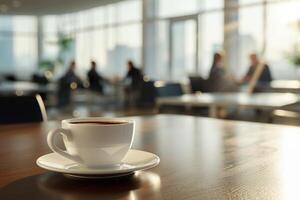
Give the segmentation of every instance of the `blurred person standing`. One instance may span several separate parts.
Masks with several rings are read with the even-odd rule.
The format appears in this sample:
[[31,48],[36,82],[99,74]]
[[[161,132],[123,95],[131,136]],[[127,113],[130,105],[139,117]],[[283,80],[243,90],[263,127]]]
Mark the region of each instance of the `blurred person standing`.
[[130,60],[127,62],[127,66],[128,70],[125,78],[125,82],[128,84],[125,87],[125,91],[126,101],[130,106],[135,105],[136,105],[138,101],[139,95],[143,82],[143,78],[144,76],[141,70],[137,68],[134,64],[132,60]]
[[76,66],[76,62],[72,60],[68,68],[68,69],[64,75],[59,79],[58,84],[58,106],[63,106],[69,103],[70,101],[71,93],[71,89],[77,89],[78,87],[82,87],[82,82],[78,75],[75,72]]
[[128,70],[126,76],[126,80],[130,81],[130,88],[134,90],[138,88],[142,82],[143,80],[143,74],[140,69],[139,69],[134,65],[133,61],[129,60],[127,63]]
[[99,92],[102,94],[103,94],[103,85],[104,79],[97,71],[97,65],[95,61],[91,61],[91,67],[87,74],[88,80],[89,80],[90,88],[90,89],[94,91]]

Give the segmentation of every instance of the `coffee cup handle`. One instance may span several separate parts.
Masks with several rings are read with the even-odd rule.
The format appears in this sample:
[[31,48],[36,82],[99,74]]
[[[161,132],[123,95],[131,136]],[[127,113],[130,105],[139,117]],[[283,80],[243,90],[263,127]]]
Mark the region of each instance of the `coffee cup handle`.
[[55,144],[55,140],[56,136],[60,135],[64,135],[64,136],[68,137],[68,135],[69,131],[61,128],[57,128],[59,129],[52,130],[48,133],[47,140],[48,145],[53,152],[57,153],[62,156],[73,161],[77,162],[81,161],[79,159],[63,150],[60,148]]

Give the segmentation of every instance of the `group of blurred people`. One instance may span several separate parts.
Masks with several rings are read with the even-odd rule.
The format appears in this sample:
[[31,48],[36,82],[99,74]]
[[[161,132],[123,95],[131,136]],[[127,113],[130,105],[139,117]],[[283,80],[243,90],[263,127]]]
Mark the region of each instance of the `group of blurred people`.
[[[250,64],[249,68],[247,72],[242,79],[237,79],[228,73],[224,64],[224,56],[221,52],[216,52],[213,57],[212,67],[211,67],[208,80],[211,86],[210,90],[214,92],[236,91],[239,86],[245,84],[249,84],[256,76],[256,88],[267,86],[272,80],[272,78],[269,66],[266,64],[262,63],[257,54],[253,53],[249,55]],[[127,71],[126,75],[122,78],[118,78],[118,81],[123,83],[124,86],[125,98],[130,102],[134,101],[134,99],[137,99],[143,82],[144,76],[141,70],[134,65],[133,61],[129,60],[127,63]],[[59,96],[64,96],[67,101],[70,99],[70,88],[73,89],[79,87],[83,87],[83,82],[75,72],[76,66],[75,61],[72,61],[69,66],[67,72],[60,78],[59,82],[60,92]],[[103,84],[113,82],[113,81],[103,77],[97,70],[97,65],[95,61],[91,61],[90,69],[87,73],[87,78],[89,85],[89,89],[103,94],[104,90]],[[257,76],[257,72],[260,67],[262,69]],[[65,104],[62,101],[61,104]]]
[[[72,60],[66,72],[59,80],[59,88],[58,95],[60,100],[59,105],[64,105],[68,103],[70,99],[71,89],[79,88],[83,88],[84,86],[83,82],[80,77],[76,73],[76,62]],[[117,78],[113,79],[124,83],[125,94],[130,94],[128,98],[132,96],[136,96],[139,89],[142,83],[144,75],[141,70],[134,65],[133,61],[128,60],[127,65],[127,71],[126,75],[122,78]],[[103,85],[106,83],[111,83],[115,81],[110,80],[102,76],[97,69],[97,65],[95,61],[91,61],[91,65],[89,71],[87,72],[88,88],[93,91],[97,92],[104,95],[104,89]]]
[[256,77],[254,77],[261,66],[262,69],[260,73],[261,74],[257,74],[256,87],[257,89],[262,88],[269,85],[272,80],[272,77],[270,69],[268,65],[262,62],[259,58],[257,54],[253,53],[249,55],[250,64],[249,68],[247,72],[242,79],[238,80],[228,73],[227,72],[224,63],[224,56],[221,52],[214,53],[212,65],[209,75],[209,80],[212,85],[212,91],[228,91],[235,90],[240,85],[245,84],[249,84]]

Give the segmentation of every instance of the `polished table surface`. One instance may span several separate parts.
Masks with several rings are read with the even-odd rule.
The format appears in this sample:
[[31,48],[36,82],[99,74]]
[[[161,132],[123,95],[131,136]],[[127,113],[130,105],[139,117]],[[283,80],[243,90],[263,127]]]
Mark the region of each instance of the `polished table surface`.
[[158,116],[133,117],[136,121],[136,133],[133,148],[153,152],[161,158],[161,163],[155,168],[139,172],[132,176],[117,179],[105,180],[76,180],[65,177],[61,174],[49,172],[38,167],[35,162],[38,157],[50,152],[46,142],[47,131],[60,125],[57,121],[40,124],[6,125],[0,127],[0,199],[41,199],[45,200],[52,199],[77,200],[104,199],[128,199],[132,200],[143,199],[268,199],[300,199],[300,128],[296,127],[245,122],[238,122],[188,116],[166,115],[156,115]]

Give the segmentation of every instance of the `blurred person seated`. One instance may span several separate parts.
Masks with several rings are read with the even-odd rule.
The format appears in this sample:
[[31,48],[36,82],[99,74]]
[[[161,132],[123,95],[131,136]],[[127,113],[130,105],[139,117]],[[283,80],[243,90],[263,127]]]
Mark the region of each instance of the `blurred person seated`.
[[99,93],[103,94],[103,85],[104,79],[97,71],[97,65],[95,61],[91,61],[91,67],[87,74],[87,75],[89,82],[90,86],[89,86],[91,90],[98,92],[101,92]]
[[75,74],[76,65],[75,61],[72,61],[70,64],[68,69],[66,73],[59,79],[58,88],[58,106],[63,106],[69,103],[70,102],[71,90],[72,89],[74,90],[78,88],[83,86],[83,84],[80,78]]
[[209,75],[208,81],[210,85],[210,91],[215,92],[225,92],[236,91],[237,87],[237,86],[234,81],[233,77],[228,74],[227,73],[223,62],[224,58],[223,54],[220,52],[216,52],[213,57],[213,60],[211,69]]
[[128,70],[125,79],[125,83],[127,83],[125,90],[126,100],[129,105],[136,105],[137,102],[139,97],[139,93],[141,89],[141,87],[143,83],[143,78],[144,76],[141,70],[136,67],[133,62],[134,61],[129,60],[127,63]]
[[[76,63],[75,61],[71,61],[71,62],[67,71],[61,78],[60,81],[62,81],[67,84],[71,85],[72,84],[76,84],[78,88],[79,87],[82,87],[82,82],[78,75],[75,72],[76,67]],[[75,88],[71,88],[74,89],[75,89]],[[75,85],[73,86],[75,87]]]
[[269,66],[266,64],[261,63],[261,62],[257,54],[253,53],[249,55],[250,62],[250,66],[247,73],[246,74],[243,78],[242,81],[242,83],[247,84],[249,84],[251,80],[252,80],[256,70],[257,70],[260,64],[263,64],[263,69],[258,79],[256,84],[255,91],[257,91],[269,86],[270,82],[272,81],[272,77]]

